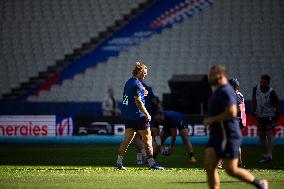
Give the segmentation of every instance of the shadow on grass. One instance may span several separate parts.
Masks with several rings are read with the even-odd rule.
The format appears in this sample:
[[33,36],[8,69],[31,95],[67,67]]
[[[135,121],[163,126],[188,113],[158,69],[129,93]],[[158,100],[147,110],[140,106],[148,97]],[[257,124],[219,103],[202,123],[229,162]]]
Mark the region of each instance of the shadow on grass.
[[[188,181],[186,182],[174,182],[170,184],[203,184],[208,182],[206,181]],[[233,181],[221,181],[221,183],[241,183],[241,181],[237,181],[231,180]]]
[[[93,145],[74,145],[36,144],[0,144],[0,165],[31,166],[84,166],[107,167],[113,167],[116,161],[118,148],[119,145],[103,144]],[[156,161],[167,168],[180,168],[184,169],[193,168],[203,169],[204,151],[205,145],[194,145],[195,155],[198,161],[196,165],[191,165],[188,161],[188,157],[186,153],[185,146],[177,144],[172,155],[168,156],[159,155]],[[256,154],[260,154],[259,146],[245,146],[243,149],[243,161],[247,168],[252,169],[258,169],[283,170],[284,167],[282,159],[284,155],[284,151],[282,146],[275,146],[273,163],[269,164],[262,164],[258,163]],[[126,167],[140,167],[135,164],[136,160],[136,152],[134,147],[132,144],[124,157],[124,163]],[[141,168],[147,168],[146,164],[145,166],[141,166]]]

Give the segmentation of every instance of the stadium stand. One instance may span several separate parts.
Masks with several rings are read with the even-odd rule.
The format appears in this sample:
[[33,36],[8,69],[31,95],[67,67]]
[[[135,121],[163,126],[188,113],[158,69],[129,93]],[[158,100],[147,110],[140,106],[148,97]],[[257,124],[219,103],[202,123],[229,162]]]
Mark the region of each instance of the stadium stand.
[[78,0],[40,0],[42,1],[32,0],[21,1],[13,0],[4,0],[0,2],[0,21],[1,25],[0,56],[1,67],[0,72],[0,95],[10,92],[14,88],[18,88],[20,84],[29,82],[30,78],[37,77],[39,73],[45,71],[56,64],[56,61],[64,59],[66,55],[71,53],[76,49],[82,46],[82,44],[98,36],[100,32],[107,30],[107,27],[114,25],[116,20],[121,20],[123,16],[128,14],[141,3],[146,0],[86,0],[82,1]]
[[137,46],[132,47],[127,51],[120,53],[118,57],[110,58],[106,63],[98,64],[96,68],[88,68],[85,73],[76,75],[72,80],[64,80],[62,85],[53,85],[50,91],[42,91],[39,96],[32,96],[27,100],[32,101],[102,101],[107,89],[110,85],[114,87],[116,98],[120,100],[122,92],[122,87],[125,81],[130,75],[133,65],[136,60],[140,60],[148,65],[149,69],[149,75],[146,82],[154,88],[154,92],[160,97],[165,93],[169,93],[168,81],[173,74],[206,74],[211,64],[221,63],[227,65],[230,76],[238,78],[241,84],[241,89],[247,99],[250,99],[252,89],[258,82],[261,74],[265,73],[272,76],[272,85],[276,90],[281,99],[284,99],[284,56],[283,41],[284,27],[283,23],[284,19],[283,11],[284,5],[282,0],[261,0],[257,1],[249,0],[219,0],[214,2],[213,6],[173,26],[172,28],[164,30],[161,34],[156,35]]

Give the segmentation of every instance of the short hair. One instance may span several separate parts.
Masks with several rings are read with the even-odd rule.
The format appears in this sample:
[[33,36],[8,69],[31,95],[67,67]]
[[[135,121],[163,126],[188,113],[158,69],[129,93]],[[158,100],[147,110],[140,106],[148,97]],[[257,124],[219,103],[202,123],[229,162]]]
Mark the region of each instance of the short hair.
[[261,78],[261,80],[265,80],[269,82],[270,82],[270,76],[268,75],[262,75]]
[[228,75],[227,70],[225,65],[221,64],[217,64],[213,65],[210,69],[210,71],[212,71],[216,73],[217,74],[222,74],[226,76],[227,78]]
[[239,85],[240,85],[238,80],[236,79],[238,78],[231,78],[229,81],[230,85],[235,88],[238,89]]
[[135,76],[140,72],[145,69],[147,69],[147,66],[145,64],[138,62],[137,63],[136,61],[135,66],[132,72],[133,76]]

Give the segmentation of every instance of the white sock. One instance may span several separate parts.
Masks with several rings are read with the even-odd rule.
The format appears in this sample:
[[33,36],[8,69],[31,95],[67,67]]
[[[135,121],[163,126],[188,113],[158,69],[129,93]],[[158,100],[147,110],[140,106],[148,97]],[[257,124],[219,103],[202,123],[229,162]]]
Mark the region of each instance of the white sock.
[[147,158],[147,161],[150,167],[154,165],[155,164],[155,160],[153,158],[149,158],[148,160]]
[[142,153],[138,153],[136,154],[137,160],[138,161],[142,161]]
[[118,165],[122,165],[123,156],[118,155],[117,162]]
[[143,157],[147,157],[147,155],[145,150],[144,147],[141,151],[141,152],[143,156]]

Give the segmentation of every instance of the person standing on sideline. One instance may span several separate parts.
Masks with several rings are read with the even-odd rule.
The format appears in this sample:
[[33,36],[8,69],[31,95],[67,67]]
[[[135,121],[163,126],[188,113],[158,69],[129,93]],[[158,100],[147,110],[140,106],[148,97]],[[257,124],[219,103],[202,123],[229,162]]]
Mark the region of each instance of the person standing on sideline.
[[150,169],[163,170],[164,168],[156,163],[153,157],[153,152],[151,131],[149,122],[151,121],[151,117],[149,113],[145,107],[145,89],[141,82],[147,75],[147,66],[139,62],[136,62],[135,68],[132,72],[132,77],[125,83],[123,95],[123,99],[122,116],[125,121],[125,133],[123,141],[120,145],[116,164],[115,169],[125,170],[126,169],[123,165],[122,161],[130,143],[131,143],[137,132],[141,136],[145,143],[145,150],[147,154],[147,161],[150,167]]
[[213,90],[213,93],[209,100],[209,109],[208,107],[209,116],[203,120],[203,124],[210,127],[210,133],[205,152],[205,158],[204,163],[207,174],[207,177],[209,188],[214,189],[220,188],[220,179],[217,171],[217,167],[220,161],[223,160],[223,166],[228,175],[251,184],[260,189],[268,189],[268,180],[258,180],[256,177],[246,170],[238,167],[239,148],[242,141],[242,136],[237,119],[237,108],[236,95],[231,86],[228,83],[226,66],[218,64],[210,68],[208,76],[208,80]]
[[114,92],[113,88],[110,87],[108,90],[108,94],[104,99],[102,104],[103,116],[116,116],[120,115],[120,111],[117,107],[117,103],[115,98],[114,97]]
[[252,102],[252,119],[257,121],[257,125],[259,134],[260,144],[262,149],[263,157],[259,162],[263,163],[264,162],[272,162],[272,155],[274,139],[274,130],[276,126],[280,111],[279,99],[274,89],[270,85],[270,75],[262,75],[259,84],[253,89]]

